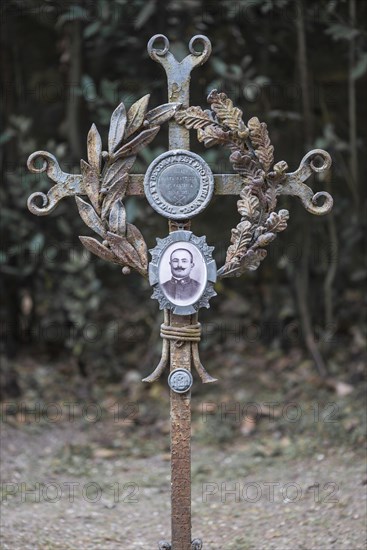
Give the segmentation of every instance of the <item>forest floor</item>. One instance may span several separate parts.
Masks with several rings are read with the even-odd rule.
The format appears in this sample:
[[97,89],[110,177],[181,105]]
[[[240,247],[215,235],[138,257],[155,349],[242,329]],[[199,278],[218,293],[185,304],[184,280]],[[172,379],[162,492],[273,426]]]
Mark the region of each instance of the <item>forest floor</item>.
[[[365,388],[362,383],[354,384],[349,380],[321,379],[314,374],[312,362],[290,353],[286,363],[281,356],[265,358],[257,353],[247,359],[246,369],[237,367],[233,348],[230,354],[211,361],[210,373],[219,377],[224,360],[227,367],[218,385],[201,386],[196,380],[193,391],[192,493],[193,537],[202,537],[204,550],[363,550],[366,543],[366,523]],[[169,397],[165,381],[148,387],[140,383],[140,373],[129,371],[121,383],[90,387],[74,368],[63,363],[50,365],[24,357],[17,365],[23,389],[22,397],[2,403],[1,440],[2,482],[1,547],[5,550],[133,549],[156,550],[158,540],[170,540]]]

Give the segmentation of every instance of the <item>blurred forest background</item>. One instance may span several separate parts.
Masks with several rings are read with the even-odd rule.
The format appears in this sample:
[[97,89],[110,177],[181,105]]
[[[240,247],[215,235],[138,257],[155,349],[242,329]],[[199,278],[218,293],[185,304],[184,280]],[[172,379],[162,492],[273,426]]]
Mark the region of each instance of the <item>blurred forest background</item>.
[[[288,228],[268,247],[268,256],[256,272],[219,282],[209,310],[199,311],[204,333],[199,350],[202,362],[218,384],[201,385],[194,372],[192,403],[194,528],[208,548],[243,550],[266,548],[365,548],[365,460],[362,455],[366,429],[365,236],[366,141],[367,1],[361,0],[4,0],[0,3],[2,119],[0,134],[1,189],[1,359],[0,384],[2,479],[2,516],[4,548],[150,548],[169,533],[169,393],[165,375],[151,386],[140,381],[158,365],[162,345],[159,332],[162,315],[147,283],[136,273],[124,276],[120,268],[89,255],[77,237],[87,232],[72,198],[63,200],[49,217],[36,217],[27,210],[27,196],[36,191],[46,191],[54,184],[43,174],[31,174],[26,167],[28,155],[40,149],[54,154],[65,172],[80,173],[80,158],[86,158],[87,132],[94,121],[106,144],[110,115],[122,99],[127,107],[150,92],[150,109],[167,101],[165,72],[147,56],[146,45],[153,34],[165,33],[177,58],[187,56],[190,37],[205,33],[213,43],[212,57],[192,73],[191,104],[207,108],[206,97],[213,88],[224,91],[243,112],[245,122],[254,116],[267,123],[277,162],[284,159],[294,172],[307,151],[315,147],[327,149],[334,162],[329,174],[307,181],[314,191],[326,190],[335,197],[332,213],[321,218],[306,212],[297,198],[281,197],[277,206],[290,210]],[[305,496],[295,504],[287,498],[274,502],[206,502],[199,491],[204,482],[247,479],[297,481]],[[239,221],[235,197],[215,197],[204,213],[192,221],[193,233],[207,236],[219,267],[223,264],[231,230]],[[62,499],[57,505],[20,501],[13,489],[22,481],[30,488],[50,482],[99,483],[105,494],[101,502]],[[126,199],[127,216],[142,232],[150,248],[167,233],[167,221],[159,217],[142,197]],[[138,483],[141,502],[132,506],[105,499],[111,480],[124,486],[127,480]],[[140,174],[169,145],[167,124],[140,154],[134,168]],[[204,157],[216,174],[229,172],[228,154],[219,148],[205,150],[192,133],[192,149]],[[330,486],[338,488],[337,500],[327,500]],[[323,501],[312,499],[314,487],[321,487]]]
[[[206,107],[206,96],[213,87],[226,92],[244,113],[245,123],[252,115],[267,123],[277,160],[285,159],[293,172],[307,151],[315,147],[325,148],[332,155],[333,167],[326,177],[307,182],[316,191],[324,189],[334,195],[333,213],[319,218],[305,212],[298,199],[284,198],[279,203],[290,210],[289,228],[269,247],[269,255],[257,271],[237,280],[225,280],[217,285],[218,296],[211,302],[211,310],[200,313],[204,328],[201,356],[210,373],[219,377],[234,363],[241,374],[246,372],[247,358],[253,356],[270,371],[276,368],[293,370],[308,364],[309,374],[344,392],[359,385],[364,376],[365,335],[363,331],[365,267],[364,263],[366,146],[367,3],[362,0],[246,0],[230,1],[180,0],[125,0],[67,1],[7,0],[1,3],[2,35],[2,127],[0,136],[2,181],[1,251],[2,399],[20,397],[29,385],[28,374],[40,366],[47,381],[58,364],[66,380],[75,375],[88,395],[102,384],[129,383],[149,373],[158,361],[160,352],[159,325],[162,319],[155,301],[150,300],[151,290],[136,274],[124,277],[118,267],[88,255],[77,238],[86,231],[72,199],[63,200],[51,216],[40,218],[31,215],[26,206],[27,197],[36,190],[48,190],[52,184],[46,177],[27,172],[26,159],[34,151],[44,149],[55,155],[64,171],[78,173],[80,158],[86,158],[86,135],[93,121],[105,140],[111,113],[122,99],[127,107],[149,92],[151,108],[167,101],[165,74],[148,56],[145,47],[152,34],[165,33],[178,59],[186,56],[192,35],[207,34],[214,48],[210,60],[192,73],[191,104]],[[239,221],[234,198],[220,197],[192,224],[195,234],[206,234],[220,266],[223,262],[232,227]],[[150,247],[167,233],[167,225],[142,198],[127,199],[128,217],[140,228]],[[230,171],[226,153],[217,148],[205,150],[192,134],[192,149],[202,155],[215,173]],[[167,128],[163,128],[151,145],[141,153],[135,171],[144,172],[151,161],[167,149]]]

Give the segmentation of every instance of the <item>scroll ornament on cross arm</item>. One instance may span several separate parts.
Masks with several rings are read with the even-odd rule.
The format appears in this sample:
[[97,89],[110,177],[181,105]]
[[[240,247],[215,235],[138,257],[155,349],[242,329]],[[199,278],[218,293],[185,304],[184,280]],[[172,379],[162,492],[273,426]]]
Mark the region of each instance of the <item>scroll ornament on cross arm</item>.
[[[108,151],[102,151],[102,140],[94,123],[88,133],[87,144],[88,162],[81,160],[81,174],[75,175],[63,172],[54,156],[44,151],[38,151],[29,156],[27,166],[32,173],[45,172],[56,184],[46,194],[39,192],[33,193],[28,200],[28,209],[36,215],[48,215],[62,198],[74,195],[80,215],[86,225],[101,237],[102,242],[92,237],[86,236],[79,237],[84,247],[101,258],[123,266],[123,273],[127,275],[132,267],[146,278],[148,274],[148,257],[147,246],[141,233],[135,225],[127,223],[125,208],[123,202],[129,181],[129,173],[136,159],[137,153],[152,141],[160,129],[160,125],[171,118],[180,104],[175,103],[165,104],[147,112],[148,103],[150,95],[146,95],[131,106],[127,113],[123,102],[116,108],[111,117],[108,138]],[[41,159],[43,163],[39,169],[34,162]],[[37,206],[37,199],[42,199],[42,206]]]
[[[256,270],[267,254],[265,247],[276,238],[276,234],[286,229],[289,216],[288,210],[282,209],[276,212],[278,195],[285,194],[298,196],[309,212],[320,215],[329,212],[333,204],[332,196],[325,192],[314,193],[304,182],[314,172],[322,172],[330,167],[331,159],[328,153],[322,150],[313,150],[305,156],[296,172],[287,173],[288,165],[284,160],[274,164],[274,148],[271,143],[265,123],[261,123],[257,117],[250,118],[246,126],[242,119],[242,113],[225,94],[213,90],[207,98],[211,108],[205,111],[196,106],[177,111],[174,119],[188,129],[196,129],[198,140],[208,147],[220,144],[229,148],[231,152],[229,159],[234,169],[240,176],[242,184],[237,207],[241,220],[232,231],[231,244],[227,250],[225,264],[218,270],[218,277],[226,277],[239,276],[247,270]],[[324,161],[320,167],[314,163],[318,156]],[[317,201],[320,197],[324,197],[324,205],[318,206]]]

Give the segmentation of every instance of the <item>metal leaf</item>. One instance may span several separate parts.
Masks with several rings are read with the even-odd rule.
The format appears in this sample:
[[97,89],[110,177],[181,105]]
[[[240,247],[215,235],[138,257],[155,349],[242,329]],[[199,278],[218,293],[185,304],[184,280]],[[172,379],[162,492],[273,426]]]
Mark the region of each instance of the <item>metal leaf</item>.
[[275,233],[269,232],[266,233],[261,235],[260,235],[257,240],[254,246],[256,245],[256,247],[262,247],[266,246],[272,242],[276,237]]
[[107,167],[102,179],[102,188],[110,188],[123,176],[130,171],[136,159],[136,156],[131,156],[126,158],[117,160],[118,161],[114,162]]
[[143,236],[139,230],[135,225],[128,223],[126,229],[126,236],[128,240],[133,246],[137,252],[139,256],[142,265],[146,270],[148,265],[148,251],[146,243]]
[[112,114],[110,124],[108,139],[108,148],[111,156],[119,146],[123,138],[127,119],[126,114],[126,110],[124,104],[121,102]]
[[274,165],[273,170],[275,174],[275,179],[277,182],[283,180],[286,176],[286,172],[288,169],[288,164],[284,161],[280,161]]
[[208,103],[210,103],[212,109],[216,114],[220,122],[227,126],[232,130],[238,132],[245,132],[246,128],[242,120],[242,111],[238,108],[233,106],[233,103],[231,99],[229,99],[225,93],[218,93],[217,90],[213,90],[208,97]]
[[125,236],[126,230],[126,212],[124,206],[120,200],[116,200],[113,205],[110,212],[109,219],[109,228],[111,232],[120,235]]
[[108,232],[107,239],[112,249],[116,256],[124,262],[124,263],[133,267],[140,266],[140,261],[139,257],[137,253],[133,247],[128,241],[126,237],[115,234],[111,232]]
[[219,279],[220,278],[229,277],[237,275],[237,273],[240,267],[240,264],[238,260],[234,260],[236,261],[227,262],[219,269],[217,273]]
[[256,196],[251,193],[251,188],[246,187],[246,193],[242,190],[241,195],[242,199],[237,201],[237,208],[240,215],[249,219],[250,220],[255,220],[260,216],[259,205],[260,205],[259,200]]
[[286,229],[287,225],[287,221],[289,218],[289,212],[283,208],[279,213],[273,212],[269,215],[265,223],[265,225],[268,231],[276,232],[280,232]]
[[86,225],[101,236],[104,237],[106,236],[106,229],[92,206],[79,197],[77,196],[75,197],[79,213],[82,219]]
[[217,144],[227,144],[232,141],[232,136],[231,132],[222,130],[220,127],[214,124],[209,125],[204,128],[198,128],[197,135],[199,142],[204,142],[205,147],[210,147]]
[[111,232],[107,232],[107,239],[113,252],[122,263],[131,267],[135,269],[140,273],[145,276],[147,276],[147,269],[142,265],[138,254],[132,245],[128,241],[126,237],[120,236],[115,234]]
[[176,122],[180,124],[184,124],[187,129],[196,129],[203,128],[214,123],[213,116],[210,116],[210,111],[204,111],[199,107],[193,106],[183,110],[176,112],[175,117]]
[[260,177],[262,172],[261,168],[258,161],[252,157],[249,153],[244,153],[239,150],[236,150],[231,154],[229,159],[233,166],[233,169],[241,175],[245,177],[250,179],[254,177]]
[[83,180],[84,187],[87,195],[96,211],[99,212],[100,208],[99,201],[99,188],[100,184],[98,172],[91,166],[83,160],[81,160],[81,172]]
[[256,270],[259,266],[262,260],[266,257],[267,253],[266,249],[259,249],[255,250],[251,249],[246,252],[246,254],[239,260],[237,259],[231,262],[228,262],[218,270],[218,277],[222,278],[231,277],[238,277],[242,274],[247,270],[251,271]]
[[99,133],[94,123],[92,125],[88,133],[87,140],[87,146],[88,160],[89,164],[93,167],[99,175],[101,169],[102,153],[102,141]]
[[97,240],[91,237],[83,236],[79,236],[79,238],[85,248],[94,254],[105,260],[110,261],[114,263],[119,263],[118,260],[111,250],[104,246]]
[[150,94],[147,94],[132,105],[129,110],[127,114],[127,122],[124,137],[126,139],[137,130],[140,128],[144,121],[148,105]]
[[103,201],[102,208],[101,217],[103,221],[106,218],[111,207],[116,200],[120,200],[124,198],[129,179],[129,174],[123,174],[121,178],[116,181],[109,189]]
[[254,250],[250,249],[244,257],[241,267],[241,272],[248,270],[252,271],[257,269],[262,261],[267,255],[267,250],[260,248],[262,249]]
[[252,236],[251,231],[252,224],[248,221],[243,221],[238,224],[236,228],[232,230],[231,242],[233,243],[227,250],[226,262],[230,262],[232,260],[236,257],[241,258],[245,254],[248,245],[251,240]]
[[256,156],[258,157],[266,172],[268,172],[272,166],[274,162],[274,148],[271,144],[267,129],[266,123],[261,123],[257,117],[254,117],[249,120],[248,125],[249,128],[251,141],[254,147]]
[[122,146],[113,156],[114,160],[124,157],[134,155],[141,149],[150,143],[154,138],[160,129],[159,125],[154,127],[143,131],[139,134],[133,139],[129,142]]
[[172,118],[176,111],[181,105],[181,103],[168,103],[159,106],[151,110],[146,114],[145,118],[150,125],[161,125]]
[[267,203],[267,207],[269,212],[273,211],[276,207],[277,203],[277,198],[278,192],[281,188],[281,184],[276,184],[275,180],[273,180],[266,191],[265,195],[266,197]]

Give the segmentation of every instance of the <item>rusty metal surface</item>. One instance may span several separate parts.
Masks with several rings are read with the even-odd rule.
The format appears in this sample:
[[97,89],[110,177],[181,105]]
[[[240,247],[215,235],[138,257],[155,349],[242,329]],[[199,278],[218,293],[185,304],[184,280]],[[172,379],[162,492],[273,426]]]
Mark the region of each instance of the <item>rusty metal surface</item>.
[[[191,550],[191,404],[191,391],[185,394],[178,394],[171,390],[170,394],[171,404],[171,485],[172,489],[171,508],[171,533],[173,550]],[[170,341],[170,372],[181,367],[191,371],[191,343],[180,340]],[[171,319],[171,325],[178,328],[187,325],[187,316],[179,316],[172,314]]]
[[[201,547],[191,542],[191,403],[191,391],[183,395],[170,391],[171,408],[171,524],[172,550],[190,550]],[[200,35],[193,37],[189,44],[190,53],[182,62],[178,62],[169,51],[169,41],[164,35],[156,35],[148,42],[148,54],[156,61],[162,65],[166,72],[168,89],[168,102],[178,102],[184,106],[189,106],[189,96],[190,76],[193,68],[204,63],[209,58],[211,51],[211,43],[207,37]],[[191,371],[192,351],[193,342],[181,340],[170,340],[170,372],[178,368],[184,368]],[[171,120],[169,127],[169,149],[190,149],[189,130]],[[181,329],[187,325],[189,319],[190,325],[197,324],[197,318],[177,315],[170,313],[169,317],[170,325],[174,328]],[[159,51],[153,47],[158,37],[164,40],[164,49]],[[170,220],[169,225],[170,233],[181,229],[179,224],[173,224]],[[201,54],[195,51],[193,45],[199,42],[204,46]],[[185,225],[185,229],[190,229],[190,222],[180,222]]]

